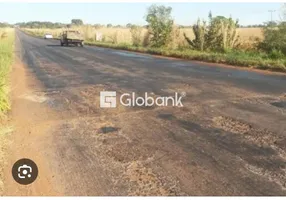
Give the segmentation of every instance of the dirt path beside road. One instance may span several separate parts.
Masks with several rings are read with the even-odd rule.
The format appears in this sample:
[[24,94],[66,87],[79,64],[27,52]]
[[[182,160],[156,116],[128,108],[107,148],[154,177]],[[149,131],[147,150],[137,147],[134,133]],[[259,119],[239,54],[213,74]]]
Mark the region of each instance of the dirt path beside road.
[[[45,106],[40,102],[44,101],[44,96],[37,92],[41,90],[41,85],[20,61],[17,61],[13,67],[11,80],[12,84],[11,98],[12,102],[11,122],[10,126],[13,130],[8,137],[10,144],[6,151],[7,153],[6,158],[8,159],[4,168],[4,195],[20,196],[25,195],[58,195],[62,194],[59,187],[56,187],[52,184],[53,174],[49,169],[44,153],[50,149],[43,149],[45,145],[50,142],[48,135],[49,133],[49,128],[57,123],[55,115]],[[21,158],[28,158],[33,160],[38,165],[39,175],[35,182],[30,185],[21,185],[14,181],[11,172],[13,164]]]

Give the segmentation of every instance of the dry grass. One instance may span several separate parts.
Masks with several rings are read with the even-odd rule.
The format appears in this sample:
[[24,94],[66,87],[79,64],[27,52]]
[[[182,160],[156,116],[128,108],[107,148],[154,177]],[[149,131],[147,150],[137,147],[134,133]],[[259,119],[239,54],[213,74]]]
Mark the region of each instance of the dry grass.
[[[95,41],[96,34],[101,33],[103,37],[103,41],[106,42],[122,43],[131,44],[132,40],[131,33],[129,28],[95,28],[91,26],[82,26],[78,27],[74,27],[73,29],[77,29],[83,33],[86,40],[91,41]],[[262,39],[263,37],[261,28],[238,28],[238,32],[240,36],[240,42],[244,44],[248,44],[252,45],[255,37]],[[176,30],[177,31],[175,39],[177,45],[182,46],[187,45],[183,35],[185,33],[190,38],[195,38],[193,33],[192,28],[181,28]],[[25,29],[28,31],[35,33],[39,36],[43,36],[46,33],[51,33],[55,37],[59,37],[61,33],[64,29]],[[142,40],[147,31],[147,29],[142,29]],[[116,40],[116,42],[113,41]]]
[[1,122],[0,124],[1,127],[0,132],[0,148],[1,146],[0,153],[0,187],[0,195],[2,195],[4,187],[3,181],[4,167],[6,163],[6,154],[5,154],[7,146],[9,146],[11,142],[11,141],[7,139],[7,135],[13,131],[13,128],[11,127],[5,127]]
[[0,29],[0,35],[2,36],[0,39],[0,117],[4,115],[7,110],[9,110],[10,106],[9,102],[8,97],[9,88],[7,82],[7,78],[10,71],[13,60],[14,46],[14,33],[13,29]]
[[0,164],[0,194],[2,194],[3,188],[3,168],[5,164],[5,150],[8,144],[7,134],[11,132],[12,130],[11,128],[6,126],[7,122],[7,121],[4,116],[6,112],[10,107],[8,96],[9,89],[8,84],[8,77],[7,77],[9,73],[11,68],[10,68],[13,61],[14,41],[14,33],[13,29],[0,29]]

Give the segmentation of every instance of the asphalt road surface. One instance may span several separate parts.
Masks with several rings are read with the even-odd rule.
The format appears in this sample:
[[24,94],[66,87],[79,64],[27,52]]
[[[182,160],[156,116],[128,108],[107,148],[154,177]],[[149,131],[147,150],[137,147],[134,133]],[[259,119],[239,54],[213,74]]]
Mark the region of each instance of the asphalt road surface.
[[[45,193],[41,193],[41,186],[31,194],[52,194],[54,190],[58,195],[286,195],[286,76],[282,74],[274,74],[267,72],[258,72],[237,68],[175,59],[171,59],[104,48],[92,47],[61,47],[57,40],[46,40],[32,37],[16,30],[18,55],[25,66],[27,73],[26,78],[35,80],[29,87],[32,91],[25,100],[31,102],[28,112],[22,114],[28,118],[33,118],[38,122],[25,126],[38,126],[33,141],[21,153],[32,147],[34,154],[40,155],[42,164],[46,169],[41,171],[39,166],[39,178],[49,180],[50,190]],[[186,95],[182,99],[183,107],[161,107],[157,106],[147,107],[127,107],[117,104],[117,108],[99,108],[99,95],[100,91],[116,91],[117,95],[134,92],[141,97],[146,92],[154,97],[165,96],[174,96],[175,92]],[[40,113],[37,109],[38,104],[46,109]],[[24,139],[29,140],[29,134]],[[25,193],[24,187],[20,191]]]

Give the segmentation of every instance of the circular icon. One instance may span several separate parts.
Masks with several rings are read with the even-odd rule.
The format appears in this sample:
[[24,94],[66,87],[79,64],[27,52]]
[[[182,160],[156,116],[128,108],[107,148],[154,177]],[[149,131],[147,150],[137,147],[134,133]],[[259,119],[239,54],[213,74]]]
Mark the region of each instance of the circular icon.
[[12,175],[15,181],[20,184],[27,185],[33,183],[36,179],[38,175],[38,168],[36,164],[31,160],[26,158],[22,158],[24,159],[21,159],[16,162],[15,163],[12,168]]

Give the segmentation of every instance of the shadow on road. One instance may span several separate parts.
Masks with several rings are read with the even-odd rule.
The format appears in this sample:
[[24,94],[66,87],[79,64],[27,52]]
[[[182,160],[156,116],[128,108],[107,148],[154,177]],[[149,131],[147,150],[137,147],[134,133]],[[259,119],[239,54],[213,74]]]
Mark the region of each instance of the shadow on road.
[[63,47],[59,44],[50,44],[48,45],[45,46],[54,47]]
[[59,44],[50,44],[45,46],[52,47],[77,47],[79,46],[73,45],[66,46],[62,46]]

